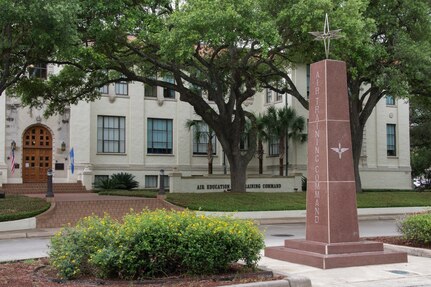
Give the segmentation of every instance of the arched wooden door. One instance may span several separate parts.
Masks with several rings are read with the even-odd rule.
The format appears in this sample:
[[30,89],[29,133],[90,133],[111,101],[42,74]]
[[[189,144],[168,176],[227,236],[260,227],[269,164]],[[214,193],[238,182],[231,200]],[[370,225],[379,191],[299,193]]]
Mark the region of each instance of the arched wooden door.
[[52,166],[52,137],[50,131],[45,127],[41,125],[30,126],[24,133],[23,138],[23,154],[22,175],[24,183],[28,183],[47,182],[47,172]]

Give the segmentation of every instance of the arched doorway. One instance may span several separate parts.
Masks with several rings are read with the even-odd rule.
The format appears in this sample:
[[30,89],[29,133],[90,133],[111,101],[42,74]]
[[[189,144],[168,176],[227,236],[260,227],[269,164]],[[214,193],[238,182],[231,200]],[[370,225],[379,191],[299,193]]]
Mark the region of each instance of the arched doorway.
[[52,166],[52,139],[51,132],[45,127],[41,125],[34,125],[26,129],[23,135],[23,154],[22,175],[24,183],[28,183],[47,182],[47,172]]

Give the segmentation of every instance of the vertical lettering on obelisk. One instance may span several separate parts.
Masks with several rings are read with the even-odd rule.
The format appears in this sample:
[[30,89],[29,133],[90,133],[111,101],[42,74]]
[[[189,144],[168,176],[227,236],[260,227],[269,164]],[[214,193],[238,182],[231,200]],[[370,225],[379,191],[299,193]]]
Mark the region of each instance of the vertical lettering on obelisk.
[[314,136],[315,143],[314,150],[314,169],[313,167],[314,175],[314,223],[320,223],[320,148],[319,150],[320,142],[319,119],[320,102],[319,104],[320,89],[319,85],[320,77],[319,72],[317,72],[315,77],[314,94],[315,105],[314,110],[314,119],[315,123]]

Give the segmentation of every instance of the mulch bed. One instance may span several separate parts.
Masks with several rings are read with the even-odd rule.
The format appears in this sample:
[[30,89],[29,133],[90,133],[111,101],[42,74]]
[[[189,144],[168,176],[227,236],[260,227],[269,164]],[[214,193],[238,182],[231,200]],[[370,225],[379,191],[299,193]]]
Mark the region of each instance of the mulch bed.
[[92,277],[83,277],[76,280],[63,280],[57,277],[56,272],[49,264],[47,258],[6,263],[0,264],[0,286],[15,287],[24,287],[28,286],[37,287],[48,287],[97,286],[107,286],[114,287],[135,286],[158,287],[162,286],[177,287],[210,287],[273,280],[281,279],[281,276],[274,276],[272,272],[268,271],[253,271],[247,270],[240,265],[234,265],[227,273],[218,275],[194,277],[190,276],[183,276],[163,278],[159,279],[135,281],[117,280],[104,280]]

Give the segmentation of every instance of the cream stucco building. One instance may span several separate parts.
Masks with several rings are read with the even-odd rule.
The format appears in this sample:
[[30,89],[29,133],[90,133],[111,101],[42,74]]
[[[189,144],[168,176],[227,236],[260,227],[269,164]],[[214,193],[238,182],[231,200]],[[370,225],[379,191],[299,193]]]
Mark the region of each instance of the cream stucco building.
[[[196,142],[192,134],[184,125],[188,119],[200,120],[189,104],[179,101],[179,96],[172,91],[157,87],[147,87],[140,83],[117,83],[101,89],[102,97],[98,100],[90,103],[84,102],[71,106],[66,114],[53,116],[47,119],[43,118],[43,109],[31,109],[21,106],[18,99],[1,95],[0,100],[0,144],[3,148],[0,152],[0,183],[14,183],[46,181],[46,170],[51,167],[54,171],[54,182],[75,182],[80,179],[90,190],[93,182],[99,178],[122,171],[134,174],[142,187],[154,188],[158,186],[159,171],[164,168],[166,176],[175,171],[185,175],[200,175],[207,174],[206,144]],[[366,126],[360,166],[363,188],[384,188],[407,189],[411,188],[409,145],[409,104],[401,99],[387,98],[378,103]],[[264,90],[245,102],[246,108],[260,114],[269,106],[281,107],[287,105],[295,108],[300,115],[307,116],[307,111],[292,97],[268,92]],[[300,173],[306,175],[307,164],[306,143],[289,142],[289,174]],[[278,174],[277,148],[269,148],[270,143],[265,143],[264,166],[264,174]],[[307,94],[307,69],[305,65],[298,67],[291,72],[292,79],[302,93]],[[222,174],[229,170],[221,146],[217,142],[215,151],[214,174]],[[258,174],[258,163],[256,158],[249,163],[248,174]],[[73,147],[74,154],[74,173],[71,172],[71,160],[69,152]],[[46,75],[56,72],[57,67],[48,65]],[[15,170],[12,174],[11,161],[14,147]]]

